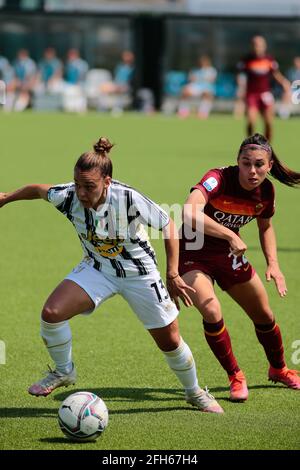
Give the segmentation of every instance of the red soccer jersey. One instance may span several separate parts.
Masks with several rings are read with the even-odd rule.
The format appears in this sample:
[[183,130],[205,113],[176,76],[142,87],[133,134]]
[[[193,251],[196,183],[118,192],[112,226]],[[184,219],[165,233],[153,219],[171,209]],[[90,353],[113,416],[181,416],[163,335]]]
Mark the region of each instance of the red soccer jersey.
[[[257,217],[268,218],[272,217],[274,213],[274,188],[271,182],[267,179],[258,187],[250,191],[243,189],[240,184],[238,176],[239,172],[238,166],[229,166],[223,168],[213,169],[207,172],[198,184],[197,184],[190,190],[199,189],[203,194],[207,202],[204,209],[204,213],[210,217],[216,222],[225,226],[236,233],[238,233],[239,229]],[[214,250],[218,249],[222,250],[227,249],[229,245],[226,240],[206,235],[204,236],[204,249],[212,247]],[[184,232],[181,242],[181,251],[185,250]]]
[[247,95],[254,93],[259,94],[271,91],[271,84],[272,72],[278,69],[278,64],[272,56],[268,55],[261,57],[256,57],[253,53],[244,58],[238,65],[239,70],[245,73],[247,77]]

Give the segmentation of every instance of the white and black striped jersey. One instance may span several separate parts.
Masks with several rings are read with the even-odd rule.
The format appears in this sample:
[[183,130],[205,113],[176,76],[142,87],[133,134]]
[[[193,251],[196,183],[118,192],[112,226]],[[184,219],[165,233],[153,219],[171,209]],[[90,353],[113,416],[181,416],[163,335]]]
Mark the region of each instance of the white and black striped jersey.
[[77,197],[74,183],[70,183],[51,187],[48,192],[48,200],[72,222],[78,234],[85,253],[92,261],[94,268],[105,273],[121,277],[136,275],[145,275],[156,269],[156,260],[155,253],[149,241],[144,225],[160,230],[169,223],[169,216],[154,202],[131,187],[113,179],[107,191],[106,202],[96,210],[84,208],[82,204]]

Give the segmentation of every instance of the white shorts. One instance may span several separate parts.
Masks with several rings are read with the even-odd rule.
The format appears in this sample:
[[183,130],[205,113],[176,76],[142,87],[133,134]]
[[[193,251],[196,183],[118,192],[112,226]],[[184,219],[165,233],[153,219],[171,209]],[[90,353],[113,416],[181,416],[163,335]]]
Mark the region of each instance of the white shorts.
[[161,278],[159,271],[156,270],[147,275],[141,276],[131,276],[127,278],[121,278],[107,274],[98,271],[83,260],[69,275],[67,275],[65,279],[71,280],[84,289],[94,303],[96,308],[106,300],[116,294],[120,294],[128,303],[139,319],[144,325],[146,329],[160,328],[169,325],[178,315],[178,311],[175,305],[171,300],[167,290]]
[[205,84],[191,83],[186,86],[188,90],[188,91],[192,97],[201,97],[203,93],[207,93],[213,95],[214,95],[214,88],[212,84]]

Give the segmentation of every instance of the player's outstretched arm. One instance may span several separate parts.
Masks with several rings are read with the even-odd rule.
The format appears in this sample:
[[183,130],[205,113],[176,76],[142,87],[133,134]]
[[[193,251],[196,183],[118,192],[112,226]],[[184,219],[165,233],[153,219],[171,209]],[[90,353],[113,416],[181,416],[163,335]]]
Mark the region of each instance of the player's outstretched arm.
[[48,190],[52,187],[52,185],[44,184],[31,184],[33,185],[28,185],[16,190],[16,191],[4,193],[0,193],[0,208],[7,204],[13,202],[21,200],[25,200],[40,199],[48,200],[47,197]]

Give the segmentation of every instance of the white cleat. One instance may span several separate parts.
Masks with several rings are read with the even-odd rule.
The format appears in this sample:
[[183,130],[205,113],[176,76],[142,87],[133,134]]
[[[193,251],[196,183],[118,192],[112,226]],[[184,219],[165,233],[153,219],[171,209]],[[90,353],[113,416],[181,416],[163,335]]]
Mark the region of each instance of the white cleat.
[[185,399],[187,403],[198,408],[198,410],[203,411],[201,412],[220,413],[224,413],[224,410],[222,408],[215,399],[213,395],[210,394],[206,386],[205,390],[201,389],[200,389],[198,394],[194,395],[186,395]]
[[54,390],[59,387],[65,386],[66,387],[70,385],[74,385],[76,381],[76,369],[73,363],[73,370],[68,374],[64,374],[56,370],[52,370],[50,366],[48,366],[50,373],[46,372],[48,375],[43,379],[33,384],[28,390],[31,395],[38,396],[46,396],[50,394]]

